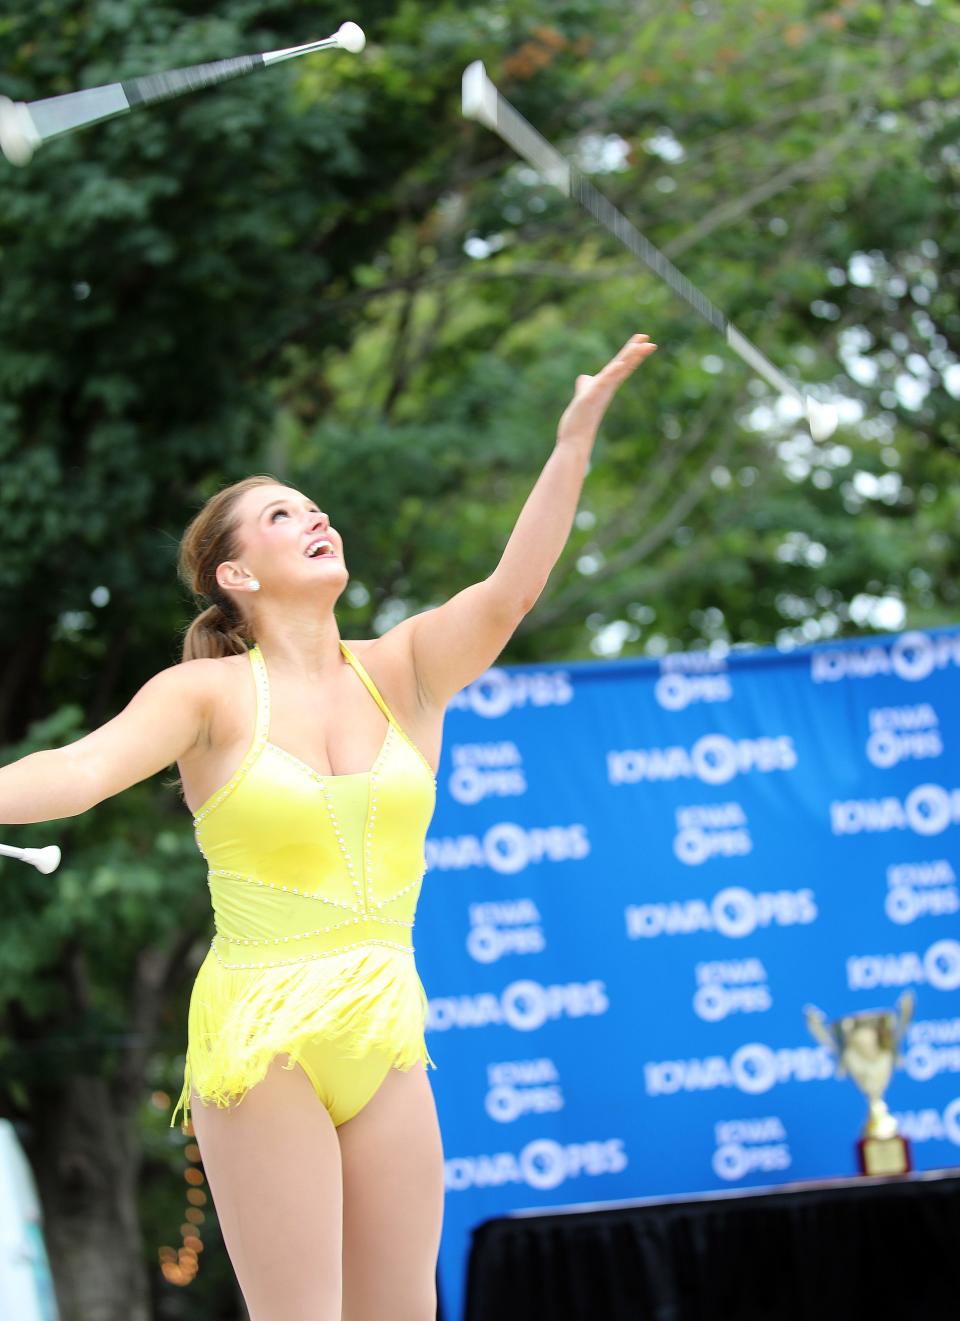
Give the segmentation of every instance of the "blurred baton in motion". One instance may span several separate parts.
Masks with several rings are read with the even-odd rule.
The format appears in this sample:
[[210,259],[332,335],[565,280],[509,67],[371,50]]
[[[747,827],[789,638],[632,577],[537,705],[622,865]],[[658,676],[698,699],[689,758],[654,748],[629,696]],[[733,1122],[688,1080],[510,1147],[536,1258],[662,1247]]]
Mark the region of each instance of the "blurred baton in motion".
[[797,400],[803,409],[814,441],[825,441],[835,430],[839,419],[835,408],[803,392],[727,319],[725,315],[574,166],[541,135],[500,92],[489,77],[482,62],[477,60],[464,71],[462,82],[462,114],[494,131],[553,186],[582,205],[595,219],[679,295],[724,338],[729,348],[778,391]]
[[12,164],[26,165],[38,147],[50,139],[136,108],[171,98],[281,62],[328,48],[339,48],[356,53],[362,50],[366,40],[362,29],[354,22],[345,22],[332,37],[296,47],[191,66],[27,103],[0,97],[0,149]]

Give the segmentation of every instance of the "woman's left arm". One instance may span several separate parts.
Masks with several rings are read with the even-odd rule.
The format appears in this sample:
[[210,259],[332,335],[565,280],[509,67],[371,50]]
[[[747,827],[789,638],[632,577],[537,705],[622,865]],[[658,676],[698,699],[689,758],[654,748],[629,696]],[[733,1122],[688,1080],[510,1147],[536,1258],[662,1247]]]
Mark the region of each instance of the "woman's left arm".
[[413,659],[422,701],[441,706],[492,665],[523,618],[536,603],[569,537],[599,424],[617,388],[656,348],[645,335],[635,335],[596,376],[578,376],[574,396],[560,420],[555,446],[522,509],[496,569],[488,578],[459,592],[446,603],[408,620]]

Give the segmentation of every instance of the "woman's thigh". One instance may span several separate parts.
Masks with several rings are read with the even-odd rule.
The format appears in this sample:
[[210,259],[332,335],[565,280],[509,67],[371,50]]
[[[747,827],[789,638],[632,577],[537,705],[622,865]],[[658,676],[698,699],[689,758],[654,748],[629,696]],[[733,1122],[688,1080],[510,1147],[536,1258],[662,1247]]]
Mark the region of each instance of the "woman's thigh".
[[342,1196],[340,1150],[333,1122],[301,1067],[283,1068],[289,1056],[279,1055],[272,1062],[264,1079],[228,1108],[202,1104],[193,1094],[191,1098],[192,1121],[224,1241],[252,1321],[341,1321]]
[[435,1276],[443,1207],[443,1158],[436,1106],[424,1066],[418,1063],[407,1072],[391,1069],[375,1095],[357,1115],[336,1129],[340,1142],[343,1177],[343,1321],[435,1321]]

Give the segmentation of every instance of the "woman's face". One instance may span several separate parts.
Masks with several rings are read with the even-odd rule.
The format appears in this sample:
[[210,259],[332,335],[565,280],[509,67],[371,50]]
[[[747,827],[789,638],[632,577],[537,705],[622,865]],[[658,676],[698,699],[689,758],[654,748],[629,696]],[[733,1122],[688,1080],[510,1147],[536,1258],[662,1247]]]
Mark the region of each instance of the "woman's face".
[[[344,562],[342,539],[330,525],[328,516],[312,501],[297,491],[279,484],[258,486],[244,493],[237,505],[238,523],[236,536],[241,550],[236,559],[218,566],[218,578],[226,577],[222,585],[243,589],[245,583],[253,576],[260,582],[262,592],[269,594],[325,583],[336,587],[338,596],[349,576]],[[321,541],[330,542],[308,554]]]

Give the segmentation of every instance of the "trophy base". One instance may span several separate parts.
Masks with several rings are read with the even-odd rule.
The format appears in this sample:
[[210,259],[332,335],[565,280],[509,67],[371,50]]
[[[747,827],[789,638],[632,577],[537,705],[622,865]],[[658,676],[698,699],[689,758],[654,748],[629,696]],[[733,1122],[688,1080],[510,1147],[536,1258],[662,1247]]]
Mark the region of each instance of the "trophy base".
[[901,1136],[887,1138],[865,1137],[857,1142],[858,1164],[860,1173],[872,1176],[890,1176],[908,1173],[913,1169],[909,1142]]

